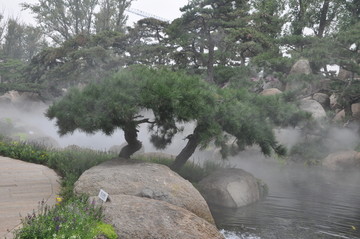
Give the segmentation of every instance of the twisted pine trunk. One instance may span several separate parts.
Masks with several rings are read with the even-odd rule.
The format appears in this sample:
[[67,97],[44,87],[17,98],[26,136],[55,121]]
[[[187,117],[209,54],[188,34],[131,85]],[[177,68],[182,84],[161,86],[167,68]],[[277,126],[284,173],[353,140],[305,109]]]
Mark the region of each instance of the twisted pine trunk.
[[123,128],[125,139],[128,144],[122,148],[119,154],[119,157],[122,158],[128,159],[133,154],[137,151],[141,149],[142,145],[142,143],[137,139],[138,131],[136,128],[136,125],[138,124],[130,123]]
[[195,133],[187,137],[189,139],[186,145],[182,150],[177,156],[175,159],[174,163],[172,164],[170,168],[175,171],[178,171],[187,161],[195,151],[197,147],[199,144],[200,139],[199,135],[195,132]]

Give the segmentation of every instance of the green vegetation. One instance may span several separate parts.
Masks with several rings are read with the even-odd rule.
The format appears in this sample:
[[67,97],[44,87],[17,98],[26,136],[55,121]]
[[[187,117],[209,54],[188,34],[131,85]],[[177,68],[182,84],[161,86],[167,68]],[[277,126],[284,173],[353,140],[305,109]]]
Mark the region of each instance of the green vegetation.
[[111,225],[106,224],[102,222],[102,207],[96,206],[94,202],[89,203],[86,197],[75,197],[70,200],[50,208],[42,202],[39,203],[39,211],[28,215],[22,220],[22,228],[15,231],[14,236],[15,239],[28,239],[32,238],[53,239],[60,239],[64,238],[69,239],[92,239],[102,235],[109,239],[116,239],[117,237],[116,233]]

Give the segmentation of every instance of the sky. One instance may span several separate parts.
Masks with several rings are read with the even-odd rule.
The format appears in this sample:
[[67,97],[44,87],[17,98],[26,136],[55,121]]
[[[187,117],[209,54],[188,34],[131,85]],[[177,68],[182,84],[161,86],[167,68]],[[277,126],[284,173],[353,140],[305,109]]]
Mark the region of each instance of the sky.
[[[188,0],[133,0],[131,8],[136,9],[170,20],[170,21],[176,18],[181,16],[180,7],[182,7],[188,3]],[[19,4],[23,2],[32,3],[36,3],[38,0],[0,0],[0,12],[3,13],[7,17],[12,17],[19,18],[22,22],[26,23],[30,23],[35,25],[35,21],[33,19],[31,15],[28,11],[21,11],[21,7]],[[132,26],[131,25],[135,22],[143,18],[132,13],[127,12],[129,17],[128,25]]]

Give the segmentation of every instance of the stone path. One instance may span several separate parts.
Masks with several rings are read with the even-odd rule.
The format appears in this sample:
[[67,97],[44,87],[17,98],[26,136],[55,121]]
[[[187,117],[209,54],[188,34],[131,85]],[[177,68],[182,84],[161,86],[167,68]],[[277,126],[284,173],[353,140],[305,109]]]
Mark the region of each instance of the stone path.
[[10,231],[20,226],[21,220],[20,214],[23,218],[35,210],[38,210],[39,203],[43,200],[49,205],[54,205],[56,201],[55,201],[60,189],[59,178],[54,171],[44,166],[25,162],[0,156],[0,238],[12,239],[12,233]]

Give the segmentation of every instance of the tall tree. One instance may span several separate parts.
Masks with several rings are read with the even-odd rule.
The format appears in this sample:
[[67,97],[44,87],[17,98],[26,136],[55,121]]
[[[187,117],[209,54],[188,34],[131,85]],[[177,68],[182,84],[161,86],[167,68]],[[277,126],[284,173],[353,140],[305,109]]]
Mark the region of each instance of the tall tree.
[[[169,29],[170,36],[179,44],[179,48],[182,55],[188,58],[187,62],[193,65],[193,67],[198,68],[202,67],[206,69],[206,80],[209,82],[213,82],[214,76],[214,66],[217,61],[216,50],[220,43],[225,41],[224,40],[228,30],[237,28],[242,29],[248,25],[248,19],[250,7],[248,1],[239,0],[235,1],[225,0],[220,1],[210,0],[194,0],[181,9],[184,13],[182,17],[173,21]],[[248,33],[244,32],[242,36],[249,37]],[[239,41],[243,40],[240,36],[238,40]]]
[[121,66],[125,64],[122,58],[117,55],[114,51],[114,43],[118,38],[122,38],[124,34],[110,31],[111,32],[103,32],[99,34],[90,36],[81,34],[64,42],[64,43],[57,47],[46,48],[34,57],[32,59],[26,70],[26,74],[25,81],[31,83],[41,85],[44,89],[41,95],[46,98],[51,98],[63,95],[62,89],[81,84],[86,84],[95,81],[99,81],[104,77],[109,75],[118,70]]
[[159,20],[152,18],[146,18],[138,21],[134,26],[128,28],[128,33],[126,39],[126,44],[121,44],[121,47],[124,47],[127,55],[125,56],[127,64],[133,64],[156,65],[170,65],[172,60],[171,54],[173,51],[173,46],[169,42],[168,37],[166,33],[166,28],[168,27],[169,23]]
[[100,3],[100,8],[99,12],[94,16],[96,16],[95,25],[97,33],[104,31],[119,31],[124,32],[127,19],[125,12],[126,8],[130,7],[132,0],[102,0]]
[[19,23],[17,19],[9,19],[7,23],[6,31],[4,35],[4,43],[2,47],[3,57],[16,59],[28,62],[43,48],[47,46],[47,43],[44,37],[44,35],[40,28],[27,25]]
[[[59,44],[79,34],[88,35],[94,33],[97,27],[98,32],[108,30],[119,30],[123,28],[126,18],[124,14],[125,7],[128,7],[131,1],[116,1],[104,0],[99,7],[99,0],[39,0],[39,3],[32,4],[26,3],[22,3],[23,9],[29,9],[34,15],[39,25],[47,35],[49,37],[57,44]],[[106,10],[111,10],[110,15],[106,15]]]

